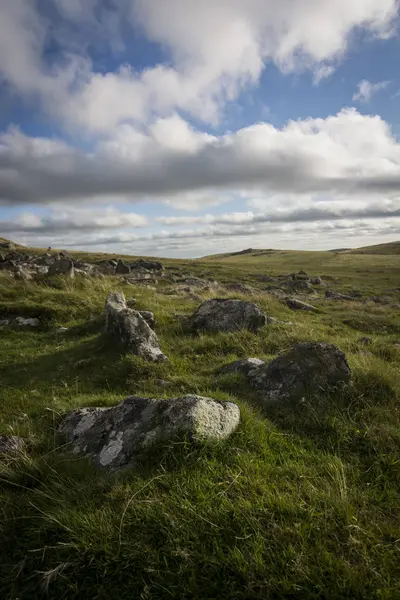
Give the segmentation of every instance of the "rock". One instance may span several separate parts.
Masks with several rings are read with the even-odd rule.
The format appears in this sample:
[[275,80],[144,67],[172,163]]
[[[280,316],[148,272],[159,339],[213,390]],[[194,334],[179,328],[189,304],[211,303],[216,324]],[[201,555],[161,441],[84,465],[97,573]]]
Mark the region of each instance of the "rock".
[[124,261],[120,259],[117,264],[115,271],[116,274],[126,274],[130,273],[130,267],[124,263]]
[[129,465],[133,467],[139,455],[154,444],[167,442],[183,437],[191,441],[217,441],[228,437],[238,426],[240,419],[240,412],[237,404],[194,395],[189,395],[179,398],[163,399],[145,398],[133,396],[126,399],[113,408],[88,408],[78,409],[69,414],[59,427],[59,432],[66,437],[74,454],[83,454],[90,457],[97,466],[113,469]]
[[18,317],[15,319],[15,323],[20,326],[25,326],[36,327],[40,325],[40,322],[38,318],[28,318]]
[[10,320],[8,319],[3,319],[1,320],[0,321],[0,326],[8,326],[10,322]]
[[190,289],[192,287],[199,288],[203,290],[210,290],[218,287],[218,282],[195,277],[188,277],[179,281],[180,287],[182,289],[186,288]]
[[135,269],[142,268],[151,271],[162,271],[164,268],[162,264],[162,263],[156,261],[152,261],[140,259],[136,261],[130,265],[131,269]]
[[0,435],[0,455],[8,455],[17,454],[23,452],[26,448],[26,442],[23,438],[16,436]]
[[358,340],[358,344],[359,343],[363,345],[368,345],[372,344],[372,339],[368,337],[362,337]]
[[189,325],[192,330],[219,331],[237,331],[243,329],[247,329],[255,333],[266,324],[266,317],[258,305],[247,301],[235,299],[219,299],[218,298],[208,300],[202,303],[197,310],[189,319]]
[[61,275],[65,275],[66,277],[73,278],[75,273],[74,272],[74,263],[70,260],[66,258],[62,258],[49,266],[47,274],[50,276]]
[[256,291],[254,287],[251,287],[247,285],[239,283],[229,283],[224,286],[228,291],[231,291],[243,294],[251,294],[255,292]]
[[56,333],[64,333],[68,331],[68,328],[66,327],[59,327],[56,331]]
[[304,271],[302,270],[297,273],[292,273],[289,277],[293,280],[308,280],[309,278],[308,274]]
[[298,279],[300,280],[290,280],[285,284],[293,290],[312,290],[312,287],[308,280],[304,280]]
[[351,301],[355,301],[356,299],[355,297],[348,295],[339,293],[332,290],[327,290],[325,293],[325,298],[334,300]]
[[152,329],[153,329],[156,324],[156,321],[153,312],[149,311],[138,311],[139,313],[142,317],[148,324]]
[[15,279],[23,281],[31,281],[33,278],[31,274],[31,273],[20,267],[19,267],[16,272],[15,275]]
[[133,353],[155,362],[167,360],[167,357],[162,353],[157,336],[140,313],[140,312],[127,307],[124,294],[119,292],[112,292],[107,296],[106,307],[106,333],[114,339],[129,353]]
[[265,364],[263,360],[256,358],[248,358],[235,361],[224,366],[220,369],[219,373],[222,374],[235,373],[239,372],[245,375],[248,375],[250,371]]
[[289,308],[293,310],[297,310],[312,311],[317,312],[317,308],[309,304],[295,298],[289,297],[284,299],[284,301]]
[[322,278],[319,276],[315,276],[310,279],[310,283],[313,285],[324,285]]
[[249,372],[250,384],[259,392],[262,403],[266,405],[272,402],[291,401],[299,401],[308,396],[327,392],[338,386],[349,382],[351,374],[345,355],[335,345],[322,342],[309,342],[297,344],[290,350],[268,363]]

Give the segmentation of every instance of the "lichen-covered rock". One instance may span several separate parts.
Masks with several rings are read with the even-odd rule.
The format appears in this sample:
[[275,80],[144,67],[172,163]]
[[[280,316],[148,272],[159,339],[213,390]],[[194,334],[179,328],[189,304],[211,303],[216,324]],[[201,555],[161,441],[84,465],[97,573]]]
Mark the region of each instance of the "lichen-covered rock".
[[136,354],[148,360],[156,362],[167,360],[167,357],[162,353],[156,333],[151,328],[139,311],[127,307],[124,294],[119,292],[112,292],[107,296],[106,307],[106,333],[127,351],[125,352]]
[[75,410],[66,417],[59,427],[59,432],[65,436],[73,453],[91,457],[96,465],[113,469],[128,465],[133,466],[138,456],[155,443],[168,442],[180,437],[193,441],[217,441],[228,437],[238,426],[240,419],[240,411],[236,404],[228,402],[221,402],[210,398],[193,395],[188,395],[180,398],[164,399],[145,398],[133,396],[126,399],[113,408],[84,408]]
[[244,359],[241,359],[225,365],[218,371],[222,374],[235,373],[241,373],[247,375],[254,369],[259,367],[265,364],[263,360],[256,358],[248,358]]
[[17,454],[23,452],[26,448],[26,442],[23,438],[16,436],[0,435],[0,456]]
[[251,385],[257,389],[262,403],[267,405],[272,402],[291,401],[298,401],[307,396],[314,396],[331,390],[338,386],[350,382],[351,372],[344,353],[339,350],[335,345],[322,342],[297,343],[292,349],[268,363],[250,372],[249,377]]
[[74,263],[70,260],[66,258],[62,258],[49,266],[47,274],[50,276],[61,275],[71,278],[73,278],[75,274],[74,269]]
[[262,327],[266,324],[266,316],[258,305],[247,301],[235,299],[219,299],[218,298],[208,300],[202,303],[194,314],[190,317],[188,322],[189,326],[192,330],[202,330],[215,332],[220,331],[237,331],[243,329],[247,329],[253,332],[257,332]]
[[317,308],[307,303],[295,298],[290,297],[286,297],[288,298],[285,298],[285,302],[288,307],[293,310],[302,310],[306,311],[315,312],[317,311]]

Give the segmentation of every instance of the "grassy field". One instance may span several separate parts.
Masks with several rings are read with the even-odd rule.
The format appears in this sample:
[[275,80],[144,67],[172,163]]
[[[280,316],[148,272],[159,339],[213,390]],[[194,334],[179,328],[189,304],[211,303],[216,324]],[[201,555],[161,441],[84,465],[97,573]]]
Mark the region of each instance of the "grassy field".
[[[255,287],[246,297],[219,289],[213,295],[246,298],[258,302],[267,314],[292,324],[269,324],[256,335],[249,332],[191,335],[184,331],[177,315],[190,314],[209,293],[196,291],[197,299],[175,293],[170,281],[154,287],[123,285],[118,278],[60,280],[38,283],[17,282],[0,270],[0,316],[37,316],[42,320],[39,329],[0,328],[0,433],[22,435],[31,441],[27,455],[0,461],[0,598],[18,600],[45,597],[59,599],[231,599],[238,600],[299,599],[343,599],[394,600],[400,598],[400,258],[395,255],[269,251],[232,256],[210,257],[196,261],[165,260],[167,271],[215,279],[222,283],[239,282]],[[54,434],[62,415],[78,406],[111,406],[131,394],[171,398],[187,392],[238,402],[242,415],[240,427],[230,439],[217,445],[190,446],[184,441],[153,449],[136,470],[114,474],[96,471],[88,460],[70,456]],[[332,341],[345,352],[353,372],[353,383],[346,391],[294,406],[278,406],[261,413],[251,389],[239,375],[218,375],[218,366],[240,357],[271,358],[300,341]],[[112,290],[124,292],[127,298],[136,298],[139,309],[153,310],[157,319],[156,331],[170,363],[150,364],[134,356],[120,356],[102,337],[105,295]],[[301,269],[326,278],[330,289],[360,292],[360,301],[340,302],[311,296],[308,300],[320,308],[318,313],[294,313],[265,290],[258,276],[288,273]],[[368,301],[375,295],[386,296],[385,304]],[[372,340],[367,346],[358,341],[364,335]]]

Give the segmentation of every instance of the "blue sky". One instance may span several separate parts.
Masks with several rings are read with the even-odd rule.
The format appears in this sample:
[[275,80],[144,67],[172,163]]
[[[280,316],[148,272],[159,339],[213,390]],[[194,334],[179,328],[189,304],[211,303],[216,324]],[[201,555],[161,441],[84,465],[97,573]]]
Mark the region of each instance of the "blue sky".
[[317,249],[363,245],[399,239],[400,226],[400,98],[398,8],[397,0],[283,0],[202,0],[71,0],[0,0],[0,235],[30,245],[86,249],[167,256],[195,256],[250,247]]

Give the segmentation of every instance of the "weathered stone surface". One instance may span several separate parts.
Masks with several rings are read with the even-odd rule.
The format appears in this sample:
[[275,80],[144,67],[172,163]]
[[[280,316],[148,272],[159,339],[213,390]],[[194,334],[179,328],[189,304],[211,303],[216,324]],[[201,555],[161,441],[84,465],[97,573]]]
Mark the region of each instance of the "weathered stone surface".
[[0,456],[16,454],[22,452],[26,449],[26,443],[24,439],[18,436],[0,435]]
[[152,329],[153,329],[156,324],[156,321],[153,312],[149,311],[138,311],[142,317],[148,324]]
[[249,372],[249,378],[251,385],[257,389],[262,403],[266,405],[273,402],[290,401],[298,401],[307,396],[317,395],[329,391],[342,384],[349,383],[351,372],[344,353],[339,350],[335,345],[322,342],[297,343],[292,349],[266,364]]
[[316,311],[317,311],[317,308],[313,306],[298,299],[289,297],[290,298],[285,298],[285,302],[288,307],[293,310]]
[[113,469],[128,465],[133,466],[139,455],[153,444],[166,442],[181,437],[194,441],[217,441],[228,437],[238,426],[240,419],[240,411],[236,404],[228,402],[221,402],[210,398],[193,395],[188,395],[180,398],[164,399],[145,398],[132,396],[124,400],[117,406],[110,408],[84,408],[76,410],[69,414],[59,427],[59,432],[65,436],[70,443],[72,452],[76,454],[83,454],[92,458],[96,465]]
[[124,294],[119,292],[112,292],[107,296],[106,307],[106,333],[110,336],[128,352],[138,355],[155,362],[167,360],[167,357],[162,353],[157,336],[143,317],[140,312],[127,307]]
[[250,302],[236,299],[219,299],[217,298],[208,300],[202,303],[194,314],[190,317],[188,322],[191,329],[196,330],[215,331],[235,331],[245,329],[256,332],[266,324],[266,316],[258,305]]
[[238,360],[223,366],[219,371],[221,374],[236,373],[238,372],[247,375],[254,369],[259,367],[265,364],[263,360],[256,358],[247,358],[245,359]]
[[310,283],[314,285],[324,285],[322,278],[319,276],[315,276],[310,279]]
[[66,258],[62,258],[50,265],[47,272],[49,276],[61,275],[65,275],[66,277],[73,278],[75,273],[74,272],[74,263],[70,260]]
[[130,273],[130,267],[124,263],[124,261],[120,259],[117,264],[115,271],[116,274],[126,274]]
[[150,261],[141,259],[136,261],[130,265],[131,269],[145,269],[151,271],[162,271],[164,267],[163,267],[162,263],[161,263],[157,261]]

